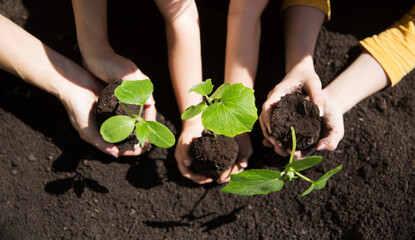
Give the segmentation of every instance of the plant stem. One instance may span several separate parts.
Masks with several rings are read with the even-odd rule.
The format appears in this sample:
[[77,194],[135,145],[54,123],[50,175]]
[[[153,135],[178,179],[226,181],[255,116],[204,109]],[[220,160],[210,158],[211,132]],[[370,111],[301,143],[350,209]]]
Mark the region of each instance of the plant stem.
[[290,164],[293,161],[294,153],[296,149],[296,138],[295,131],[293,126],[291,126],[292,140],[292,148],[290,157],[289,162]]
[[[137,116],[129,110],[129,109],[124,103],[120,103],[126,110],[128,113],[128,115],[129,113],[132,117],[137,118]],[[141,107],[140,110],[141,112]]]
[[314,181],[305,176],[294,170],[292,171],[298,176],[307,181],[311,183],[314,183]]
[[138,116],[141,120],[142,112],[143,114],[144,105],[140,105],[140,108]]

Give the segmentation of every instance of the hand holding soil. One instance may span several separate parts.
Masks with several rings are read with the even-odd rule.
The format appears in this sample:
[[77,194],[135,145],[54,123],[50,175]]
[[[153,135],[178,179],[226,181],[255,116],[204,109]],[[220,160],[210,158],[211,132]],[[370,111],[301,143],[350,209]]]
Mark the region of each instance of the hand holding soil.
[[[242,162],[237,162],[239,147],[238,143],[234,137],[239,134],[243,134],[252,130],[253,125],[257,119],[257,114],[255,105],[254,90],[243,86],[243,84],[233,84],[225,83],[220,86],[212,94],[213,86],[210,79],[209,79],[192,87],[189,92],[195,92],[205,97],[205,100],[196,105],[190,106],[182,115],[182,120],[188,120],[202,113],[201,117],[204,130],[201,137],[193,140],[190,146],[190,155],[192,158],[192,166],[195,171],[200,173],[219,182],[229,181],[229,174],[242,171],[247,164],[247,159],[251,153],[249,150],[240,155]],[[239,135],[240,143],[246,145],[248,135]]]
[[107,86],[102,93],[100,97],[96,108],[97,120],[100,126],[100,132],[104,140],[111,143],[115,143],[121,152],[126,152],[126,154],[134,155],[136,152],[141,153],[143,148],[149,147],[149,140],[155,145],[160,147],[167,148],[173,146],[175,142],[174,136],[167,127],[157,122],[145,119],[149,115],[145,113],[153,104],[149,104],[149,99],[152,100],[153,85],[149,79],[144,80],[116,82]]
[[[324,99],[322,95],[321,83],[319,78],[315,72],[310,70],[306,71],[302,69],[293,68],[282,81],[271,90],[266,101],[264,103],[262,107],[262,111],[259,118],[260,124],[265,138],[264,143],[265,146],[273,147],[276,153],[282,156],[286,156],[290,155],[288,150],[290,141],[287,139],[283,141],[287,144],[284,144],[269,133],[273,132],[271,125],[273,109],[283,97],[289,94],[293,94],[303,90],[307,93],[312,102],[317,108],[317,116],[313,116],[316,118],[320,117],[324,115]],[[306,105],[301,111],[306,115],[315,113],[315,110],[310,112]],[[298,158],[302,156],[301,151],[297,151],[294,156]],[[285,135],[289,137],[289,126],[285,126],[286,131]],[[290,110],[284,114],[289,114]]]

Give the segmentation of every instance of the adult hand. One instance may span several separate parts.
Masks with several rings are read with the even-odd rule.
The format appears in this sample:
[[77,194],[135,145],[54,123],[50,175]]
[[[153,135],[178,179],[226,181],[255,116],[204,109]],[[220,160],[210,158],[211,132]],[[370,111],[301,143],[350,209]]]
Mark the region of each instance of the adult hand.
[[230,178],[230,174],[236,174],[242,172],[248,165],[248,160],[251,155],[252,155],[253,151],[252,143],[250,137],[248,133],[245,133],[238,135],[235,137],[237,142],[239,146],[239,150],[237,162],[231,167],[223,173],[221,175],[217,181],[218,183],[222,183],[229,182]]
[[[274,87],[270,92],[267,99],[262,106],[262,111],[259,118],[260,124],[265,138],[264,145],[266,146],[273,147],[276,153],[282,156],[287,156],[291,153],[289,149],[284,149],[281,144],[275,139],[271,137],[269,133],[271,132],[270,123],[272,111],[273,108],[282,97],[288,94],[305,90],[309,97],[319,108],[321,117],[324,113],[324,99],[322,95],[321,83],[319,78],[312,67],[306,68],[302,66],[299,66],[292,69],[279,84]],[[301,152],[296,150],[295,157],[297,158],[301,156]]]

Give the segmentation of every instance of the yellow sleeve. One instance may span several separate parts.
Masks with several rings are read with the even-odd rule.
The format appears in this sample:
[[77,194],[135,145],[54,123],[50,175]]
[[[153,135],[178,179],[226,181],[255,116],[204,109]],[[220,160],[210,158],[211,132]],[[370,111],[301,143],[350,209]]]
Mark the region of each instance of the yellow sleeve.
[[410,12],[385,31],[377,35],[372,36],[360,41],[360,45],[370,53],[381,65],[390,79],[392,87],[398,82],[415,67],[415,5]]
[[327,18],[327,20],[330,20],[331,11],[330,4],[330,0],[284,0],[282,1],[281,12],[287,8],[293,6],[298,5],[302,5],[314,7],[322,11],[326,14]]

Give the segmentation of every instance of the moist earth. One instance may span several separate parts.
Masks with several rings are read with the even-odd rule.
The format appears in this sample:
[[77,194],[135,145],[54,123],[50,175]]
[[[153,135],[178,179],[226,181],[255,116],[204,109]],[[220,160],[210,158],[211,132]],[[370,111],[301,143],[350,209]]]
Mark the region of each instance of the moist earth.
[[[99,127],[103,124],[104,121],[113,116],[120,115],[125,115],[130,116],[124,106],[122,106],[114,94],[115,89],[121,84],[122,80],[118,80],[113,83],[108,84],[103,90],[100,95],[97,102],[95,110],[96,119]],[[114,144],[119,150],[121,152],[128,150],[134,150],[134,146],[139,142],[136,136],[134,130],[126,139],[122,141]],[[140,107],[138,105],[130,104],[125,104],[131,112],[137,115],[139,114]]]
[[[40,239],[250,239],[347,239],[413,239],[415,235],[415,84],[415,71],[410,73],[394,87],[389,87],[367,98],[344,115],[345,135],[336,150],[317,152],[324,160],[316,167],[306,170],[305,175],[315,180],[331,169],[343,164],[342,170],[330,179],[325,188],[303,197],[298,196],[309,187],[308,182],[296,181],[284,185],[284,191],[250,197],[225,194],[220,191],[224,186],[215,183],[199,185],[182,176],[177,166],[174,148],[166,149],[155,147],[140,156],[113,158],[82,140],[72,126],[64,107],[57,98],[0,70],[0,240]],[[153,0],[108,1],[108,33],[111,45],[117,53],[131,59],[153,82],[157,110],[165,117],[157,119],[179,137],[181,122],[169,76],[164,21]],[[324,87],[343,71],[360,53],[358,40],[377,34],[391,25],[413,6],[413,0],[384,1],[339,0],[331,2],[331,20],[325,22],[318,39],[314,55],[314,67]],[[82,65],[70,0],[1,0],[0,12],[22,26],[52,48]],[[269,92],[285,75],[283,30],[280,12],[281,1],[270,1],[261,19],[261,48],[255,88],[256,107],[260,109]],[[204,78],[223,79],[228,0],[197,0],[201,31]],[[274,150],[262,145],[263,135],[258,122],[250,135],[254,151],[247,168],[282,170],[289,160],[275,154]]]
[[239,147],[235,139],[233,138],[222,135],[218,135],[215,137],[212,132],[204,130],[202,133],[202,136],[193,140],[190,146],[189,152],[192,159],[192,165],[195,171],[207,177],[217,180],[221,174],[235,164],[238,155]]
[[293,126],[296,134],[296,148],[299,150],[304,150],[318,142],[321,131],[321,120],[319,116],[319,109],[314,103],[306,99],[305,96],[298,93],[293,93],[282,97],[280,101],[275,105],[272,111],[270,124],[271,130],[271,135],[282,144],[285,149],[292,149],[292,139],[291,126]]

